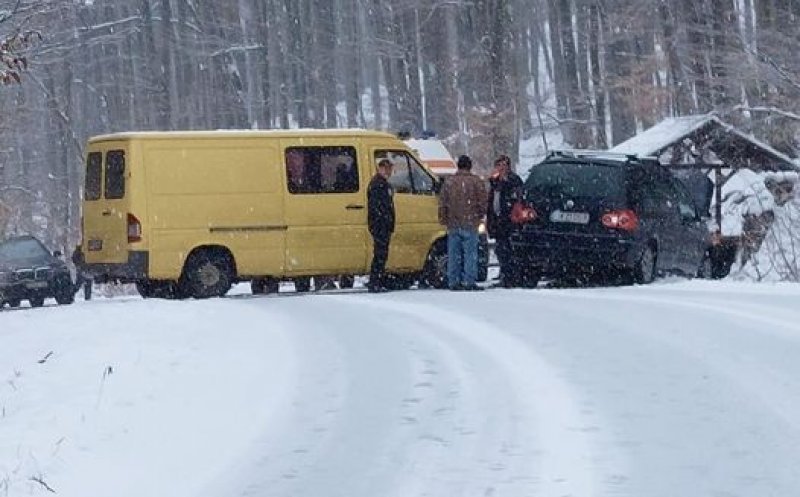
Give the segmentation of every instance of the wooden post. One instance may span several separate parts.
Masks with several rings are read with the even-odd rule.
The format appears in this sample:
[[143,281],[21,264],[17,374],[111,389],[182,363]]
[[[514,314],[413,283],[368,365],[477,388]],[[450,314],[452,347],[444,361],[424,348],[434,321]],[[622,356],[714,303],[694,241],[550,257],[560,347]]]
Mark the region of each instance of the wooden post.
[[721,233],[722,209],[722,180],[721,165],[714,165],[715,187],[715,220]]

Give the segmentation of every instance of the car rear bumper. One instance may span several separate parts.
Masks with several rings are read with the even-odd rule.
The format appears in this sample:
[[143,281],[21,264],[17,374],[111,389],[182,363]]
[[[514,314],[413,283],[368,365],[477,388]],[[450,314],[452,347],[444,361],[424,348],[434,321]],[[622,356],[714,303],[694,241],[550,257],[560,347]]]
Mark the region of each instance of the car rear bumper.
[[110,281],[129,282],[136,282],[147,278],[149,263],[149,252],[145,251],[129,251],[128,256],[128,261],[124,263],[107,264],[89,263],[83,263],[80,268],[83,273],[87,274],[97,282],[101,283]]
[[511,242],[515,262],[522,267],[531,269],[543,275],[549,275],[579,272],[598,272],[609,269],[630,268],[634,266],[642,250],[642,245],[632,238],[612,235],[589,235],[585,234],[541,232],[523,233],[512,235]]

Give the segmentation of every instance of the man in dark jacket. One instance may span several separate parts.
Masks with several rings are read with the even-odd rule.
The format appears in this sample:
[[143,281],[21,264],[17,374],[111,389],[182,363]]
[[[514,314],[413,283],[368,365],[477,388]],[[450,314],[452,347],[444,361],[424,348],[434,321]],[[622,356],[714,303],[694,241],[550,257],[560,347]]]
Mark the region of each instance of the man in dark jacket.
[[495,252],[500,266],[501,286],[508,288],[515,285],[510,239],[513,227],[510,217],[514,203],[521,197],[522,179],[512,170],[510,157],[502,155],[495,161],[495,169],[489,180],[490,189],[488,201],[487,218],[487,228],[489,236],[495,239]]
[[395,227],[395,213],[392,188],[388,181],[392,174],[393,164],[389,159],[383,159],[378,164],[377,173],[372,179],[368,188],[368,220],[369,230],[373,240],[373,254],[369,282],[367,286],[370,292],[384,292],[388,290],[385,284],[385,268],[389,252],[390,240]]

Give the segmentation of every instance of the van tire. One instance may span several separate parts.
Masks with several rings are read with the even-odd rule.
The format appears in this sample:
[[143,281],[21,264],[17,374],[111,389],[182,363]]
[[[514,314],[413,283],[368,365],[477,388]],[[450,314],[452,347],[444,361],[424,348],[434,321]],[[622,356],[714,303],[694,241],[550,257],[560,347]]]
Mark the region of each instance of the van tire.
[[224,296],[232,287],[235,270],[231,254],[222,249],[202,249],[192,253],[187,261],[178,287],[185,295],[198,299],[204,299]]
[[355,277],[353,276],[344,275],[339,277],[339,289],[353,289],[355,282]]
[[311,277],[303,277],[301,278],[295,278],[294,283],[296,292],[301,293],[306,293],[310,291],[311,287]]
[[439,241],[432,248],[425,265],[422,276],[423,286],[431,287],[437,289],[442,289],[447,288],[447,271],[448,257],[445,242]]
[[272,278],[258,278],[251,281],[251,291],[253,295],[274,294],[279,292],[279,287],[280,283],[278,279]]

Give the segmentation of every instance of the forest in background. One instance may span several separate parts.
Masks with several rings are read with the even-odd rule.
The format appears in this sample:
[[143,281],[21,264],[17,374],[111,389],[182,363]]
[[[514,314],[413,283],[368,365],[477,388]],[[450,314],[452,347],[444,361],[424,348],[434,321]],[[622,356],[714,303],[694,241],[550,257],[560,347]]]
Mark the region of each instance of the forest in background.
[[79,236],[83,146],[88,136],[115,131],[230,128],[345,127],[436,132],[456,153],[469,152],[484,168],[497,153],[517,154],[521,140],[546,141],[556,130],[571,147],[607,148],[668,116],[713,112],[795,157],[800,109],[799,2],[795,0],[0,0],[0,83],[0,163],[0,202],[8,212],[5,232],[33,232],[61,249],[75,245]]

